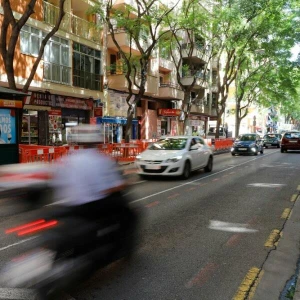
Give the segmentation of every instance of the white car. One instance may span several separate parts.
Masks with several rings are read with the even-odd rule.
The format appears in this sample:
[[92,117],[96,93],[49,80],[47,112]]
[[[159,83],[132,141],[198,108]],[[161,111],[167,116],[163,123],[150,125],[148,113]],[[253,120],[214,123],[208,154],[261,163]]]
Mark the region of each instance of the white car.
[[136,157],[136,164],[138,169],[138,173],[142,178],[148,175],[155,176],[181,176],[185,179],[189,178],[191,171],[197,170],[203,168],[208,172],[212,171],[213,165],[213,152],[212,150],[201,137],[193,136],[166,136],[161,138],[156,142],[150,144],[146,150]]

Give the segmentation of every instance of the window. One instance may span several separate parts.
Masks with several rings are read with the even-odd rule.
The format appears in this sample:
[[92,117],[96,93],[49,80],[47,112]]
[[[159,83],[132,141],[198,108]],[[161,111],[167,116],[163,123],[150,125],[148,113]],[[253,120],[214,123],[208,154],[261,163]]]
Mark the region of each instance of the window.
[[66,84],[70,84],[70,69],[71,71],[69,60],[69,56],[70,50],[69,43],[67,40],[57,37],[53,36],[48,42],[45,48],[44,55],[44,79],[55,82]]
[[73,45],[73,85],[84,88],[94,90],[100,90],[101,76],[101,51],[93,49],[88,47],[74,42]]
[[20,43],[21,51],[23,54],[34,55],[32,56],[37,56],[40,48],[41,42],[43,38],[43,34],[42,31],[26,25],[24,25],[20,33]]
[[[55,82],[66,84],[70,84],[70,72],[69,55],[70,51],[69,42],[66,40],[55,36],[51,37],[46,46],[44,52],[44,79]],[[42,40],[46,35],[46,33],[38,29],[25,25],[22,29],[20,35],[20,39],[21,53],[30,55],[38,56]]]

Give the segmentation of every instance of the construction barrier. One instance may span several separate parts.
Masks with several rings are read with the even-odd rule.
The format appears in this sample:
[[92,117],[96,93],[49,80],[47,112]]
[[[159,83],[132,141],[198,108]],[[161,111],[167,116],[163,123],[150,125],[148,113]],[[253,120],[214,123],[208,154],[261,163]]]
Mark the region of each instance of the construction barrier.
[[[20,163],[39,162],[51,163],[56,160],[61,158],[65,155],[69,155],[74,151],[76,151],[80,149],[84,149],[84,146],[56,146],[24,145],[19,145],[19,159]],[[119,162],[131,162],[135,161],[137,155],[138,155],[146,149],[151,142],[145,141],[136,140],[129,143],[124,143],[102,144],[97,145],[99,152],[106,154],[114,159]],[[233,141],[232,137],[227,139],[206,139],[207,144],[212,147],[214,151],[226,151],[230,149],[233,145]]]
[[19,162],[22,163],[29,163],[38,162],[47,163],[51,163],[61,158],[68,153],[66,148],[62,146],[56,147],[45,146],[33,145],[19,145]]

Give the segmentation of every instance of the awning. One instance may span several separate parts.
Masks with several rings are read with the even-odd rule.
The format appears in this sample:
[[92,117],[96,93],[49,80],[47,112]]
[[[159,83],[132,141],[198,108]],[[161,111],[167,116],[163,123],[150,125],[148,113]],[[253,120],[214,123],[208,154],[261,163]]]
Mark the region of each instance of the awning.
[[9,99],[22,99],[27,96],[29,96],[25,93],[14,90],[6,88],[0,86],[0,98]]
[[[117,117],[97,117],[96,120],[96,124],[100,124],[104,123],[111,124],[118,124],[125,125],[127,122],[127,118]],[[138,120],[133,119],[132,122],[134,124],[138,124]]]

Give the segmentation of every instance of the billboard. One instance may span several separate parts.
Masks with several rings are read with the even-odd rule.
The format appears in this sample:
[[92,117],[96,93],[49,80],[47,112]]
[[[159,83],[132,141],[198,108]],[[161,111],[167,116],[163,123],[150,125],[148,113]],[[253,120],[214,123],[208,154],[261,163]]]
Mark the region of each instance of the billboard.
[[16,123],[15,110],[13,109],[4,109],[0,108],[0,144],[15,144],[16,142]]

